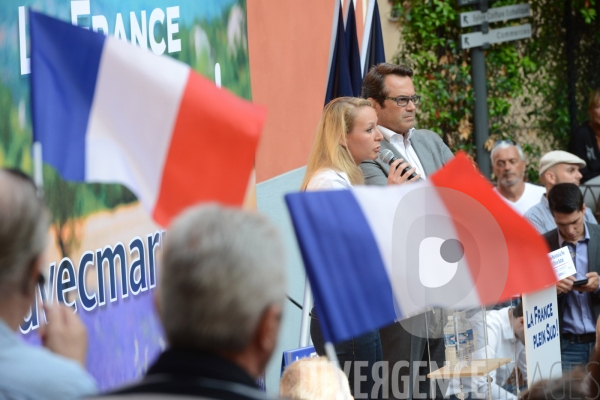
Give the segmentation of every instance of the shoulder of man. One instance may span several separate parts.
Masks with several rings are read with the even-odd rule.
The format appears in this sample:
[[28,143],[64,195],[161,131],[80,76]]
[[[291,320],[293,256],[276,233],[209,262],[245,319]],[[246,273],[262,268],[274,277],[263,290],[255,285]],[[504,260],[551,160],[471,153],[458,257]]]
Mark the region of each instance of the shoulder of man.
[[593,223],[588,223],[586,220],[586,225],[591,236],[595,236],[597,240],[600,240],[600,225]]
[[[20,385],[28,393],[42,393],[44,399],[57,399],[78,398],[96,393],[97,389],[96,383],[93,377],[81,366],[77,362],[59,355],[55,354],[44,348],[26,346],[20,347],[14,351],[14,355],[18,355],[33,378],[28,380],[28,384],[24,386]],[[18,368],[14,364],[13,368]]]
[[556,227],[555,229],[554,229],[543,234],[543,235],[551,250],[555,250],[558,249],[558,231]]
[[439,134],[430,130],[424,129],[415,129],[413,132],[413,137],[420,138],[427,140],[436,141],[443,143],[443,141]]

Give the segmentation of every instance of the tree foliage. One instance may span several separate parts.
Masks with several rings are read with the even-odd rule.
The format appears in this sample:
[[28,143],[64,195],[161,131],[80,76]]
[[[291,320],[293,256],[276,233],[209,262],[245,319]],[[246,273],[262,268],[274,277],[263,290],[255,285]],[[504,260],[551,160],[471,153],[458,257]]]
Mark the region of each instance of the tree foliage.
[[[572,124],[569,117],[569,99],[567,95],[568,67],[567,48],[576,49],[571,61],[575,64],[577,87],[576,102],[577,116],[580,120],[585,116],[586,99],[590,89],[599,86],[600,54],[600,32],[597,15],[598,7],[595,0],[538,0],[530,2],[533,17],[489,24],[491,29],[527,23],[532,25],[533,37],[529,39],[492,45],[485,53],[490,137],[484,146],[489,150],[496,140],[507,138],[515,139],[519,132],[527,131],[527,140],[520,142],[533,160],[540,155],[540,142],[549,142],[556,148],[566,148]],[[472,11],[472,7],[459,7],[457,0],[396,0],[395,9],[401,28],[401,45],[395,58],[395,62],[407,64],[415,70],[415,86],[424,99],[420,108],[420,125],[439,133],[454,151],[463,150],[474,156],[473,125],[474,94],[471,82],[471,59],[469,50],[461,50],[459,46],[460,34],[470,32],[479,28],[460,28],[458,17],[461,12]],[[570,6],[572,46],[568,47],[566,41],[566,2]],[[522,3],[522,0],[501,0],[491,3],[493,7]],[[536,165],[530,162],[529,175],[531,180],[537,180]],[[529,140],[532,135],[538,140]]]

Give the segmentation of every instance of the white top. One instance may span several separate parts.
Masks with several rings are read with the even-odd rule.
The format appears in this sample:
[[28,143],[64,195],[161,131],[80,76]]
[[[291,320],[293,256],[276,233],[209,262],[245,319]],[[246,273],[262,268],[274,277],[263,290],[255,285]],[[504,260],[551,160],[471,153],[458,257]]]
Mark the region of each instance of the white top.
[[416,167],[416,173],[421,175],[422,179],[426,180],[426,175],[418,157],[411,143],[410,139],[415,130],[414,128],[410,129],[406,137],[382,126],[378,125],[378,129],[389,143],[393,145],[402,156],[404,160],[409,163],[412,167]]
[[[506,384],[515,367],[515,359],[525,382],[527,376],[525,347],[515,336],[509,318],[510,306],[499,310],[487,311],[486,317],[488,341],[487,350],[487,358],[511,358],[511,362],[496,369],[488,375],[492,378],[491,389],[492,400],[517,400],[517,396],[505,390],[502,386]],[[486,359],[485,337],[483,329],[483,321],[481,313],[476,313],[469,321],[472,325],[477,343],[475,345],[476,350],[473,354],[473,359]],[[485,398],[481,395],[488,392],[485,377],[474,377],[472,378],[461,378],[464,393],[475,392],[480,393],[471,398]],[[454,379],[449,387],[447,395],[460,393],[458,378]]]
[[317,173],[315,173],[308,183],[306,189],[308,191],[338,189],[350,189],[352,186],[346,173],[336,171],[330,168],[320,169]]
[[515,202],[511,201],[506,198],[495,188],[494,189],[499,196],[516,211],[521,215],[523,215],[532,207],[539,203],[540,199],[540,196],[544,195],[546,191],[544,187],[527,183],[525,183],[525,189],[523,193],[519,199]]

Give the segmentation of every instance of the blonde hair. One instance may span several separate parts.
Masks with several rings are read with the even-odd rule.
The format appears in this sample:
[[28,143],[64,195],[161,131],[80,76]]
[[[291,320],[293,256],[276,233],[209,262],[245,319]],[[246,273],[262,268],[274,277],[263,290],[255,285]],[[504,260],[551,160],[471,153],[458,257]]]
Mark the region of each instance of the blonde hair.
[[371,107],[370,101],[364,99],[349,97],[341,97],[333,100],[326,105],[318,126],[314,143],[312,148],[303,182],[301,188],[305,190],[310,180],[316,172],[324,168],[330,168],[347,174],[352,185],[363,184],[365,179],[346,145],[346,136],[353,128],[358,109],[362,107]]
[[298,360],[289,366],[285,371],[280,382],[280,396],[294,400],[351,400],[352,398],[347,377],[341,369],[324,357],[313,357]]

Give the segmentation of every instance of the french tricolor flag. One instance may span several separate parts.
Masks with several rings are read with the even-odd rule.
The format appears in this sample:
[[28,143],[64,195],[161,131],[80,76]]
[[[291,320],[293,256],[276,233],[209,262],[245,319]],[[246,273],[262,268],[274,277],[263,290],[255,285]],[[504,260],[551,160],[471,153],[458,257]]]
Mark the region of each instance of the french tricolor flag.
[[149,51],[119,40],[31,11],[29,15],[31,34],[31,86],[34,141],[42,143],[43,161],[55,167],[64,179],[83,182],[122,183],[132,190],[158,223],[164,226],[185,207],[204,201],[217,201],[232,205],[242,205],[254,162],[255,151],[266,116],[265,109],[238,98],[195,72],[185,64],[165,56],[157,56]]
[[536,291],[556,282],[557,278],[547,255],[548,249],[544,240],[531,225],[508,206],[493,190],[492,186],[477,172],[464,154],[460,153],[452,161],[426,181],[398,186],[378,187],[364,186],[346,190],[297,193],[285,196],[314,297],[320,324],[326,341],[335,342],[345,340],[422,312],[431,307],[463,309],[497,303],[518,294]]

